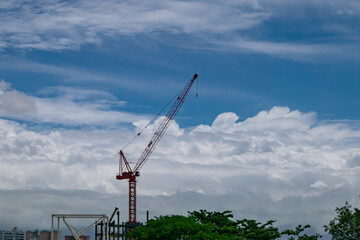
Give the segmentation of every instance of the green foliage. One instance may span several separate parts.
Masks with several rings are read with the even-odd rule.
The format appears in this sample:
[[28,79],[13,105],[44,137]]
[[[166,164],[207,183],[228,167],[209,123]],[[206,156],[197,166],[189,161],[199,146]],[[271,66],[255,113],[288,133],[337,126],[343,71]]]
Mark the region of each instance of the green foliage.
[[278,228],[272,226],[275,221],[271,220],[263,224],[254,220],[243,219],[243,220],[238,221],[239,227],[239,235],[243,237],[244,239],[255,240],[271,240],[279,238],[281,235],[278,229]]
[[217,212],[209,212],[205,210],[197,211],[189,212],[189,216],[194,218],[198,223],[207,224],[213,224],[212,231],[217,232],[222,236],[226,236],[226,239],[253,240],[273,240],[278,239],[282,237],[290,237],[289,240],[316,240],[322,236],[318,235],[319,234],[309,236],[303,233],[305,229],[310,227],[310,224],[303,227],[300,225],[294,230],[287,230],[282,232],[278,231],[280,230],[272,225],[276,222],[273,220],[268,221],[264,224],[260,223],[255,220],[251,220],[245,219],[236,221],[232,220],[233,216],[231,211]]
[[263,224],[254,220],[242,219],[244,220],[233,220],[233,216],[230,211],[218,212],[209,212],[205,210],[197,211],[189,212],[189,216],[162,216],[148,221],[147,225],[136,228],[134,231],[129,233],[129,237],[134,237],[138,240],[273,240],[288,237],[289,240],[316,240],[321,236],[317,235],[308,236],[302,232],[311,226],[308,225],[303,227],[300,225],[294,230],[287,230],[281,233],[280,230],[272,225],[276,222],[271,220]]
[[301,234],[306,230],[304,229],[310,228],[310,225],[304,225],[306,226],[298,225],[295,230],[286,230],[282,232],[283,235],[287,235],[290,237],[289,240],[297,240],[295,239],[302,240],[316,240],[319,238],[321,238],[321,235],[317,234],[313,235],[310,236],[306,234],[302,235],[299,234]]
[[129,234],[132,237],[134,237],[138,240],[191,240],[222,239],[224,239],[217,233],[212,232],[212,226],[205,224],[200,224],[195,221],[194,218],[175,215],[176,216],[161,216],[157,218],[148,221],[148,223],[144,226],[139,227]]
[[237,222],[236,222],[230,219],[234,217],[233,216],[230,211],[218,212],[209,212],[205,210],[199,210],[201,211],[197,211],[189,212],[189,217],[191,217],[196,220],[197,223],[204,224],[208,225],[212,227],[212,231],[215,232],[219,233],[221,235],[236,235],[238,232]]
[[332,235],[332,239],[337,240],[360,240],[360,210],[355,207],[353,211],[351,206],[347,201],[344,206],[336,209],[337,216],[332,220],[330,221],[329,225],[324,226],[326,232]]

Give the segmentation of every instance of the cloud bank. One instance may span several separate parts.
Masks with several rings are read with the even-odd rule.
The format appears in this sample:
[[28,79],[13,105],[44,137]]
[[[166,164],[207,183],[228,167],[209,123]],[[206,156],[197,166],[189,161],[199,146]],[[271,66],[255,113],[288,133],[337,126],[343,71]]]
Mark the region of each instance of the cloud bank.
[[[322,225],[328,223],[336,206],[340,206],[347,200],[356,202],[360,180],[360,148],[358,144],[360,137],[360,130],[358,124],[342,122],[318,122],[315,113],[305,113],[285,107],[273,107],[243,121],[233,112],[219,114],[211,125],[201,125],[186,129],[182,129],[174,122],[141,172],[141,176],[138,180],[138,204],[139,212],[151,209],[153,215],[166,214],[186,214],[187,210],[202,208],[213,210],[232,210],[239,217],[256,218],[260,220],[273,219],[279,220],[279,224],[295,224],[311,223],[321,232]],[[116,153],[136,132],[125,129],[111,130],[78,129],[32,130],[26,125],[3,119],[0,122],[0,194],[9,198],[24,195],[26,204],[33,204],[31,193],[45,195],[53,200],[45,209],[37,208],[39,218],[58,206],[66,213],[74,209],[72,202],[81,201],[87,206],[97,201],[119,206],[125,215],[127,208],[127,182],[116,181],[115,177],[118,167],[118,157]],[[142,133],[142,138],[124,150],[130,161],[136,161],[152,133],[160,123],[160,118]],[[92,206],[91,212],[106,211],[100,203],[101,207]],[[135,127],[140,128],[146,121],[133,122]],[[98,196],[91,200],[83,197],[89,194]],[[85,191],[83,196],[74,193],[79,191]],[[16,218],[21,225],[21,213]],[[8,205],[14,207],[10,198]],[[2,216],[0,222],[8,221]]]

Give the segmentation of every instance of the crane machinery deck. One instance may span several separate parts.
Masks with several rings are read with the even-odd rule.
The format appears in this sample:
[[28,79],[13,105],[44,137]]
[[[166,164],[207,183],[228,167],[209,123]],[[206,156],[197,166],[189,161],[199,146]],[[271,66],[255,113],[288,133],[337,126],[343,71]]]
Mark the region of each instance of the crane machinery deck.
[[192,78],[187,84],[183,90],[178,94],[176,99],[174,103],[163,120],[151,139],[149,143],[142,153],[140,157],[136,163],[133,169],[131,167],[124,154],[122,150],[119,151],[120,156],[119,165],[119,172],[116,177],[117,180],[121,180],[128,179],[129,185],[129,224],[137,224],[136,215],[136,180],[140,175],[140,170],[152,153],[172,121],[184,102],[195,80],[196,80],[198,76],[196,73]]

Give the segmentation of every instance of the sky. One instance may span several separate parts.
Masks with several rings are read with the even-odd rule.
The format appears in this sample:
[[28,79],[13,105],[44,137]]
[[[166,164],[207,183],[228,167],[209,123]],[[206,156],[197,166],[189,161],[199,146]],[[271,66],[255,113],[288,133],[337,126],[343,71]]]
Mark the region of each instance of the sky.
[[[312,224],[311,231],[323,234],[323,228],[335,215],[335,208],[344,205],[346,200],[355,207],[360,207],[360,107],[360,2],[356,0],[330,1],[263,0],[187,1],[126,1],[104,0],[71,1],[47,0],[1,0],[0,8],[0,227],[6,229],[15,226],[25,229],[50,229],[51,213],[104,213],[110,215],[114,207],[120,207],[123,221],[127,221],[128,201],[128,182],[116,180],[119,157],[117,153],[185,86],[196,72],[199,76],[183,106],[141,172],[138,182],[138,221],[144,221],[148,209],[151,216],[185,214],[190,210],[232,211],[236,219],[277,220],[276,226],[283,228],[306,224]],[[148,126],[142,135],[123,150],[130,161],[135,163],[163,118],[159,118]]]

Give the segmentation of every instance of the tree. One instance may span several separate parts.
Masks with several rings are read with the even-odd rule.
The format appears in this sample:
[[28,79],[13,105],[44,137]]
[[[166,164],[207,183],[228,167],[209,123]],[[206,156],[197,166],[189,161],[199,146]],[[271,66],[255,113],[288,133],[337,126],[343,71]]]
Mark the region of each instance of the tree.
[[304,234],[304,232],[307,228],[311,228],[309,224],[304,226],[300,225],[294,230],[287,230],[280,232],[278,228],[274,227],[273,224],[277,221],[270,220],[263,224],[254,220],[245,219],[233,221],[232,219],[233,217],[231,211],[217,212],[209,212],[205,210],[189,212],[189,216],[193,217],[198,223],[206,224],[211,223],[213,226],[213,231],[217,232],[222,236],[226,236],[226,239],[253,240],[273,240],[278,239],[282,237],[289,237],[288,240],[316,240],[321,237],[319,234],[311,235]]
[[205,224],[211,223],[213,227],[213,231],[218,233],[223,236],[226,236],[228,240],[231,237],[235,239],[246,239],[250,240],[254,239],[259,240],[271,240],[280,237],[279,229],[272,227],[272,224],[276,221],[269,221],[264,224],[259,223],[254,220],[249,220],[245,219],[236,221],[232,220],[233,216],[231,211],[217,212],[209,212],[205,210],[201,210],[199,211],[189,212],[189,216],[193,217],[196,221],[200,223]]
[[128,233],[130,237],[134,237],[138,240],[190,240],[200,240],[214,239],[224,240],[228,238],[224,238],[217,233],[212,231],[212,227],[208,224],[201,224],[196,222],[194,218],[176,215],[171,216],[161,216],[157,218],[149,220],[146,225],[138,227],[133,231]]
[[[304,233],[305,229],[310,228],[310,225],[301,226],[303,225],[298,225],[295,230],[286,230],[282,232],[282,235],[287,235],[290,237],[289,240],[297,240],[295,239],[302,240],[316,240],[322,237],[318,234],[312,235],[303,234],[303,231]],[[301,235],[302,234],[304,235]]]
[[141,226],[129,233],[129,237],[134,237],[138,240],[274,240],[286,237],[290,240],[316,240],[321,236],[317,234],[309,236],[303,233],[305,229],[311,226],[306,224],[303,228],[300,224],[295,230],[287,230],[281,233],[278,228],[272,225],[276,222],[273,220],[267,221],[265,224],[252,220],[245,219],[241,220],[233,220],[233,216],[230,211],[218,212],[211,212],[204,210],[197,211],[189,212],[187,217],[178,215],[168,216],[162,216],[148,221],[148,222],[145,226]]
[[330,221],[329,225],[324,225],[325,231],[332,235],[333,240],[360,240],[360,210],[355,207],[352,211],[352,206],[347,202],[345,202],[345,206],[336,209],[337,216],[332,220]]
[[270,220],[263,224],[254,220],[243,219],[238,221],[239,227],[239,235],[243,237],[244,239],[253,240],[274,240],[280,237],[281,237],[281,232],[280,234],[279,229],[273,226],[274,220]]
[[238,231],[238,224],[237,222],[232,220],[233,216],[231,212],[229,211],[219,212],[213,211],[215,212],[209,212],[205,210],[202,210],[198,211],[188,212],[189,216],[189,217],[193,218],[196,222],[200,224],[204,224],[210,226],[213,232],[217,232],[221,235],[237,235]]

